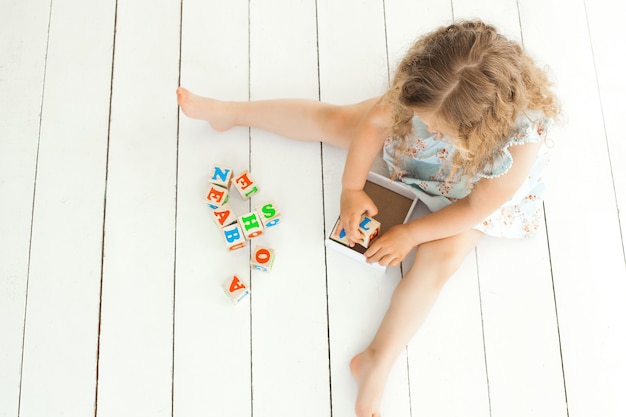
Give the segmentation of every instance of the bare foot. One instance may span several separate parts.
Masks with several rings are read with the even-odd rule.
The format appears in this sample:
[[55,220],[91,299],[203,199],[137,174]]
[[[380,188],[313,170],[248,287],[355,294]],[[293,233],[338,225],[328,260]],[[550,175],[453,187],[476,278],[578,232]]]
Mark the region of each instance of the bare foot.
[[177,93],[178,103],[184,114],[193,119],[205,120],[210,123],[213,129],[220,132],[228,130],[235,125],[235,116],[230,103],[194,95],[184,88],[178,86]]
[[378,363],[372,353],[366,350],[353,358],[350,364],[350,368],[353,376],[358,386],[358,391],[355,409],[358,417],[380,417],[380,405],[389,370]]

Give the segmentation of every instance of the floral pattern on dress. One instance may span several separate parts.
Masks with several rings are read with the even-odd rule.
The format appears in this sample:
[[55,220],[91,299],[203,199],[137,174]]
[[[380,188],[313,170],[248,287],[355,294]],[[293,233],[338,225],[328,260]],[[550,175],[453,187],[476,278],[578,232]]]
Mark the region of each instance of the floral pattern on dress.
[[[450,172],[451,162],[456,150],[449,139],[428,131],[425,124],[415,116],[413,120],[413,132],[408,138],[409,143],[390,138],[386,141],[383,155],[392,176],[405,184],[415,192],[431,211],[436,211],[466,196],[471,192],[472,186],[482,178],[494,178],[505,174],[511,168],[513,161],[509,147],[534,142],[544,141],[553,120],[545,118],[541,112],[528,112],[517,118],[516,129],[492,163],[475,177],[469,180],[461,173],[457,173],[453,181],[446,181]],[[545,192],[545,185],[542,181],[541,174],[548,162],[548,152],[542,152],[538,157],[526,180],[512,198],[492,214],[474,227],[490,236],[514,238],[525,238],[534,236],[541,224],[543,215],[543,196]]]

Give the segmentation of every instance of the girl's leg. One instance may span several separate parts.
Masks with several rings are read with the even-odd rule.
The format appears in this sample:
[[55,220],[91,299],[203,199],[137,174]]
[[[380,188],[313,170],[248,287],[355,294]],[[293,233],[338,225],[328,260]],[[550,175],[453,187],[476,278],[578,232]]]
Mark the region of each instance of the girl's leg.
[[226,102],[198,96],[191,93],[180,86],[177,91],[178,103],[185,114],[190,118],[208,121],[215,130],[224,131],[236,126],[245,126],[264,130],[297,140],[310,141],[319,141],[342,147],[347,148],[356,130],[367,114],[379,99],[375,98],[357,104],[345,106],[336,106],[312,100],[296,99],[289,99],[243,102]]
[[476,246],[483,234],[475,230],[471,230],[458,235],[420,245],[417,249],[415,261],[412,267],[397,286],[392,297],[390,306],[373,340],[366,350],[354,357],[350,365],[354,377],[359,387],[356,406],[357,417],[379,416],[380,402],[389,371],[399,355],[422,324],[446,281],[458,268],[468,253]]

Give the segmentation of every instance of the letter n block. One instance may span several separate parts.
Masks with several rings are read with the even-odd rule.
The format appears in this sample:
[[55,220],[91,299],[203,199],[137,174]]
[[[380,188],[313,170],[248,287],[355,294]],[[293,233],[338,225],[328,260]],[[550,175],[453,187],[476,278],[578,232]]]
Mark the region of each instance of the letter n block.
[[231,225],[225,227],[221,229],[225,242],[229,250],[233,251],[234,250],[240,249],[246,246],[245,238],[242,230],[238,223],[236,222]]
[[376,220],[364,215],[359,225],[359,229],[363,235],[363,238],[361,242],[361,245],[367,248],[372,241],[379,235],[381,223]]
[[257,246],[253,251],[250,264],[255,269],[265,272],[269,272],[271,269],[275,260],[274,250],[269,248]]
[[260,217],[264,227],[267,228],[273,227],[279,223],[281,219],[280,213],[277,210],[273,202],[269,202],[265,204],[257,207],[256,210]]
[[226,204],[217,208],[212,211],[212,215],[213,219],[218,227],[220,228],[231,225],[237,221],[237,216],[228,204]]
[[253,195],[259,192],[258,187],[250,175],[249,171],[245,171],[234,179],[234,184],[243,199],[248,199]]
[[232,302],[236,304],[239,303],[251,293],[245,284],[237,275],[234,275],[228,279],[224,282],[222,286],[225,292]]
[[210,207],[213,209],[219,208],[228,202],[229,197],[229,193],[227,189],[218,185],[214,184],[210,184],[210,187],[205,199]]
[[230,188],[233,176],[233,172],[232,169],[222,166],[218,165],[214,165],[212,169],[211,173],[209,177],[209,182],[220,186],[224,188],[228,189]]
[[240,216],[238,220],[242,230],[245,238],[250,239],[254,238],[263,234],[263,226],[261,220],[257,212],[252,212],[241,216]]

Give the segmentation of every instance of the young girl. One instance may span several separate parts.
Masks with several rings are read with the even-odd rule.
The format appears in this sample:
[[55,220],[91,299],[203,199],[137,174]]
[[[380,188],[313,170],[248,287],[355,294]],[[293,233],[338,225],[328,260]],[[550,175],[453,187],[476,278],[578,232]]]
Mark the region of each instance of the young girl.
[[359,387],[356,408],[358,417],[379,415],[380,402],[390,368],[422,323],[444,284],[484,234],[505,237],[530,237],[536,232],[541,216],[543,186],[539,175],[545,162],[542,149],[548,128],[559,110],[546,76],[523,51],[519,45],[498,34],[494,28],[479,21],[467,21],[441,28],[420,38],[408,52],[398,67],[390,88],[383,96],[349,106],[335,106],[314,101],[292,99],[251,102],[222,102],[193,95],[183,88],[178,89],[178,102],[187,117],[206,120],[219,132],[240,125],[264,129],[296,140],[321,141],[348,149],[342,182],[340,220],[352,244],[360,239],[358,225],[362,214],[377,215],[377,208],[363,190],[368,171],[381,149],[393,177],[407,184],[433,212],[410,223],[393,227],[375,241],[365,253],[368,261],[397,266],[413,248],[417,248],[414,264],[395,289],[390,306],[371,344],[351,361],[351,370]]

